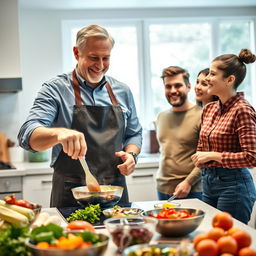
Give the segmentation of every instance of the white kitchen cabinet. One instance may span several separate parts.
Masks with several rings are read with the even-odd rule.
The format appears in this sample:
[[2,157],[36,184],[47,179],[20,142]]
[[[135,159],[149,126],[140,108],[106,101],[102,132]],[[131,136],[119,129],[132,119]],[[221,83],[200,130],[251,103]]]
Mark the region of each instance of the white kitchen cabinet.
[[50,207],[50,199],[52,184],[52,174],[42,174],[40,175],[29,175],[23,176],[23,198],[28,201],[42,205],[42,207],[46,207],[44,208]]
[[139,168],[141,169],[136,169],[132,174],[126,177],[127,184],[129,196],[129,200],[130,202],[139,201],[152,201],[157,200],[156,181],[155,175],[156,175],[157,168]]
[[13,177],[1,177],[0,180],[0,199],[3,199],[6,195],[15,194],[16,198],[18,199],[22,199],[22,177],[20,176],[17,176]]

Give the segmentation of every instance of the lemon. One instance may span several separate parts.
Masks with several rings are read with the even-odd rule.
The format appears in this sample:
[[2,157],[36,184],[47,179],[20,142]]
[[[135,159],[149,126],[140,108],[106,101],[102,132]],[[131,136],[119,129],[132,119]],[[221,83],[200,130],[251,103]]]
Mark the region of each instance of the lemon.
[[171,208],[177,206],[175,204],[167,203],[163,203],[162,207],[165,208]]

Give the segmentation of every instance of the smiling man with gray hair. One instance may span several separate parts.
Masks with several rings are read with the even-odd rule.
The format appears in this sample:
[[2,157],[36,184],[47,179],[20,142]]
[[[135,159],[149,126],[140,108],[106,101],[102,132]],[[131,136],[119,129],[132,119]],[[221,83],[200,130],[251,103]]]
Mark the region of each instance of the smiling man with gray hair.
[[114,45],[114,41],[105,28],[97,25],[91,25],[81,29],[77,34],[76,44],[72,49],[77,62],[75,69],[67,74],[62,74],[44,83],[36,98],[26,121],[21,127],[18,137],[20,144],[24,149],[32,151],[40,151],[53,147],[51,165],[54,169],[51,202],[52,207],[78,206],[71,191],[72,188],[85,185],[83,170],[78,158],[86,158],[90,169],[100,184],[109,185],[118,185],[124,187],[124,191],[121,200],[124,204],[128,202],[128,195],[125,177],[135,171],[136,157],[140,151],[142,140],[142,129],[137,117],[133,96],[129,86],[105,74],[109,70],[111,51]]

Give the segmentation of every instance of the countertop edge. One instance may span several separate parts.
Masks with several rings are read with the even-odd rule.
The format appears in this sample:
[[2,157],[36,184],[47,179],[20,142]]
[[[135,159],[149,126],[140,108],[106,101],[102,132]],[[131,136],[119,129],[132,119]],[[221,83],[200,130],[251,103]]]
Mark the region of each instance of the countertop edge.
[[[14,162],[13,164],[16,169],[12,169],[0,170],[0,178],[3,177],[23,176],[30,175],[37,175],[52,174],[54,169],[50,167],[50,161],[46,162]],[[159,156],[156,154],[152,154],[152,157],[150,154],[146,157],[139,158],[138,163],[135,168],[137,169],[154,168],[158,168],[159,164]]]

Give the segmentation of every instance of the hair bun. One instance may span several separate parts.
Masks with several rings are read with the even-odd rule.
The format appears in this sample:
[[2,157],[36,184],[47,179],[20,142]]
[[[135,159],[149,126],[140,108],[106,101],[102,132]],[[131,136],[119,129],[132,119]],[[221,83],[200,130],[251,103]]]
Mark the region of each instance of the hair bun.
[[247,64],[255,62],[256,58],[256,56],[248,49],[242,49],[240,52],[238,58],[239,56],[240,61],[241,61]]

